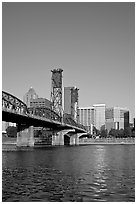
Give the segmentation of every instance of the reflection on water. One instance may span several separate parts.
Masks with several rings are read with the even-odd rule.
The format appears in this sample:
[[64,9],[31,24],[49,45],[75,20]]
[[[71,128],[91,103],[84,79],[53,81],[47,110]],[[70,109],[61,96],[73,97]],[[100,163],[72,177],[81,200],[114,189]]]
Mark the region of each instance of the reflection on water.
[[123,202],[130,201],[135,201],[135,157],[134,152],[135,148],[134,145],[88,145],[90,146],[68,147],[55,147],[39,149],[32,149],[29,151],[24,150],[8,151],[4,151],[2,159],[3,167],[2,183],[3,191],[2,196],[4,201],[59,201],[85,201],[83,202],[89,201],[93,202],[98,201],[105,201],[114,202],[123,201]]

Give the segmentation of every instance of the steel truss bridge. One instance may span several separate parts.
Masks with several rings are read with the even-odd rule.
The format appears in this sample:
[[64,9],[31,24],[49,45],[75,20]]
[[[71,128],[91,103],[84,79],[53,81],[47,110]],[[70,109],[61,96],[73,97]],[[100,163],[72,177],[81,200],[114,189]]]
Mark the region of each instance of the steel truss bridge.
[[19,99],[11,94],[4,91],[2,91],[2,121],[11,122],[26,126],[43,127],[47,127],[52,129],[50,130],[60,130],[75,129],[75,132],[78,133],[87,133],[87,132],[86,128],[82,125],[75,122],[71,117],[66,114],[63,115],[63,119],[55,112],[50,109],[51,108],[40,107],[32,108],[28,108],[25,103],[24,103]]

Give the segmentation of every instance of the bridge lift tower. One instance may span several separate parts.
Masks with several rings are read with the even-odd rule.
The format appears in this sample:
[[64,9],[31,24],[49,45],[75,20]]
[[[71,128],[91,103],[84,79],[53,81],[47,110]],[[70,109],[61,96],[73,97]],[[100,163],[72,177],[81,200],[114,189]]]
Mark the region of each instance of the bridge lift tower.
[[[50,98],[51,104],[51,109],[59,115],[61,123],[63,120],[63,114],[62,99],[62,74],[63,70],[61,69],[54,69],[50,71],[52,72],[52,73],[51,82],[52,80],[51,89],[51,100]],[[55,118],[54,118],[51,114],[51,118],[55,120],[57,119]]]

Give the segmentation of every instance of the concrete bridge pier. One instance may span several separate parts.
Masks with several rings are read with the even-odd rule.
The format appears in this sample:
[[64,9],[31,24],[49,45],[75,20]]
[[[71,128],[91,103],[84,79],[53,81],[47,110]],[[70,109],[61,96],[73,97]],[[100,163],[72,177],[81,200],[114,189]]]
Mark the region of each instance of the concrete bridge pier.
[[52,144],[53,146],[58,145],[64,145],[64,139],[61,133],[59,132],[54,132],[52,136]]
[[79,133],[77,133],[75,137],[75,145],[79,145]]
[[34,137],[34,130],[33,126],[29,126],[28,128],[22,129],[21,125],[18,125],[17,140],[17,144],[15,144],[19,147],[24,147],[22,146],[26,147],[24,146],[33,147],[34,145],[34,140],[35,142]]
[[75,135],[71,135],[70,138],[70,145],[79,145],[79,138],[78,134],[73,134]]
[[53,136],[52,137],[52,144],[53,146],[58,145],[64,145],[64,135],[68,134],[70,131],[72,132],[76,130],[70,129],[68,130],[63,130],[58,132],[54,132]]

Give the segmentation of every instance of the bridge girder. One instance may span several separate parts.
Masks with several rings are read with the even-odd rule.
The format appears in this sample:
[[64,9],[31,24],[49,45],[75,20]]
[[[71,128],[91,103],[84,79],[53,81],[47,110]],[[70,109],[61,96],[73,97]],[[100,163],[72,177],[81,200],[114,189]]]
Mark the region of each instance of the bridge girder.
[[[61,119],[58,114],[51,110],[50,109],[41,107],[42,108],[28,109],[26,104],[16,97],[6,92],[2,91],[2,120],[8,122],[13,122],[18,124],[29,125],[33,125],[37,127],[41,126],[42,127],[49,127],[57,130],[74,129],[75,129],[76,133],[86,132],[86,129],[82,125],[77,123],[71,118],[65,116],[62,124]],[[52,112],[52,116],[54,113],[54,120],[50,117],[50,113]]]
[[30,114],[38,116],[43,117],[50,119],[52,119],[52,116],[54,116],[54,120],[57,121],[61,122],[61,117],[55,112],[50,108],[48,107],[32,107],[28,108]]

